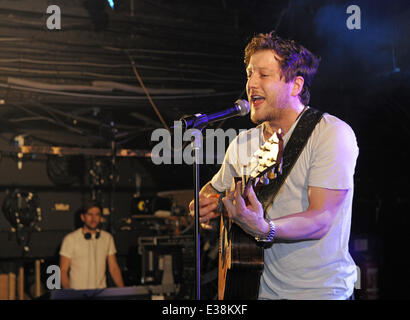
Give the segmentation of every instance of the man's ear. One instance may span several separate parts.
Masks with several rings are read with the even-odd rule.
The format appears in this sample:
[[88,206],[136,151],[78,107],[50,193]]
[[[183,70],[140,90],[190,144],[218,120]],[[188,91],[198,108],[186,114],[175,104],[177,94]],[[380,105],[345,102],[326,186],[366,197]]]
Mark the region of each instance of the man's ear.
[[301,92],[303,88],[304,82],[304,78],[300,76],[296,76],[294,80],[293,81],[292,96],[298,96]]
[[82,221],[83,223],[85,219],[84,218],[84,213],[82,213],[81,212],[80,217]]

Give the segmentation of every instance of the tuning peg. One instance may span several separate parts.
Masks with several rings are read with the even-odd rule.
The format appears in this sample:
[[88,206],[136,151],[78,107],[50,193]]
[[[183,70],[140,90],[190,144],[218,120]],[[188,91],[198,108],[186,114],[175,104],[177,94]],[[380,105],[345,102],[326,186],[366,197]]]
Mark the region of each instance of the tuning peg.
[[270,181],[268,177],[267,178],[267,174],[263,175],[265,176],[262,176],[260,180],[262,184],[267,185],[268,185]]
[[265,170],[267,166],[268,168],[269,166],[269,162],[270,162],[269,158],[269,154],[265,154],[259,162],[259,165],[264,166]]
[[269,141],[272,143],[279,143],[279,140],[276,132],[269,138],[268,142]]
[[278,169],[278,174],[282,174],[282,161],[280,161]]
[[275,165],[276,161],[272,158],[268,159],[267,159],[264,164],[266,167],[270,167],[274,165]]
[[266,168],[263,164],[259,164],[261,165],[258,165],[257,170],[259,173],[263,172]]
[[267,177],[271,180],[276,178],[275,168],[272,169],[272,170],[268,172]]
[[273,144],[270,151],[271,157],[275,158],[276,161],[276,158],[279,152],[279,144]]
[[268,141],[263,145],[263,149],[267,150],[265,151],[270,151],[272,148],[272,143]]
[[255,178],[254,182],[254,186],[255,188],[258,183],[260,179],[261,178]]
[[254,154],[255,157],[260,158],[263,156],[264,151],[262,149],[258,149]]

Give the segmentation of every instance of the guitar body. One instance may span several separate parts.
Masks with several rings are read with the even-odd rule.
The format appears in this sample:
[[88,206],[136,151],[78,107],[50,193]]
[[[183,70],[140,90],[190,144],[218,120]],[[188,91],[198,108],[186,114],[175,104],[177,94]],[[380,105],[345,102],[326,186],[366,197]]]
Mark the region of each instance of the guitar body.
[[237,225],[231,222],[229,218],[225,215],[221,214],[220,237],[219,263],[218,286],[218,300],[241,300],[246,299],[248,300],[257,299],[259,290],[260,277],[262,273],[264,264],[264,250],[251,236],[246,233]]

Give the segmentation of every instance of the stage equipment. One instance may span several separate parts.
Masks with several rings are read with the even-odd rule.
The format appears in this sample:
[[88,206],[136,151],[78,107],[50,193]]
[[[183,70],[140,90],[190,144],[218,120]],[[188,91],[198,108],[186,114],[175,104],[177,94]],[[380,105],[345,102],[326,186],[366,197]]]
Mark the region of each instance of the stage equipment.
[[131,203],[131,215],[153,215],[161,211],[167,211],[169,216],[171,215],[172,205],[172,201],[168,198],[156,196],[145,196],[141,195],[137,197],[133,196]]
[[[113,153],[112,154],[112,149],[96,148],[62,147],[64,146],[30,146],[24,145],[20,146],[16,145],[10,146],[0,146],[0,152],[7,154],[12,154],[12,155],[20,153],[24,156],[26,154],[38,154],[57,155],[61,156],[76,155],[95,156],[104,157],[111,157]],[[117,149],[116,152],[116,157],[126,157],[147,158],[151,158],[151,153],[146,150],[124,149]]]
[[[12,147],[22,147],[30,145],[32,141],[31,142],[31,138],[28,135],[24,134],[21,134],[17,135],[12,138],[10,143]],[[17,152],[16,155],[17,165],[19,170],[21,170],[23,166],[23,160],[24,154],[21,152]],[[34,156],[34,155],[35,154],[31,155]]]
[[46,164],[47,174],[49,178],[55,185],[62,186],[66,186],[71,185],[76,182],[79,182],[84,174],[84,158],[81,156],[61,156],[49,155]]
[[6,191],[6,196],[3,203],[2,209],[4,214],[6,218],[10,223],[13,228],[26,227],[33,227],[36,223],[41,221],[41,210],[39,206],[39,199],[34,193],[25,191],[21,191],[17,189],[11,193],[8,191]]
[[109,288],[89,290],[80,290],[68,289],[52,290],[51,292],[40,299],[61,300],[145,300],[153,299],[157,296],[161,296],[173,294],[178,290],[178,286],[171,284],[163,284],[165,285],[142,286],[132,286],[121,288]]
[[38,225],[42,220],[41,208],[39,206],[39,198],[33,193],[17,189],[12,192],[8,190],[6,192],[6,196],[3,202],[2,209],[5,217],[11,225],[11,231],[16,233],[16,236],[18,244],[23,246],[23,255],[29,251],[29,245],[31,233],[35,230],[38,231],[42,231]]

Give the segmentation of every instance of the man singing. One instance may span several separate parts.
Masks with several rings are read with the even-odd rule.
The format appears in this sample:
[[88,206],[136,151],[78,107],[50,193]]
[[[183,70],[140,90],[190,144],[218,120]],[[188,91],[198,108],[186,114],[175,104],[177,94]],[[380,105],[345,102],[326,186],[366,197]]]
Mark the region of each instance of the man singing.
[[[353,191],[353,179],[358,151],[355,135],[349,125],[334,116],[324,113],[314,128],[293,167],[273,201],[265,212],[252,187],[247,192],[248,206],[241,195],[240,183],[222,200],[229,215],[246,233],[260,241],[271,244],[264,249],[264,268],[260,281],[258,299],[351,299],[357,275],[355,264],[347,250],[350,232]],[[219,171],[200,191],[200,221],[203,226],[220,214],[216,212],[217,202],[212,195],[230,189],[233,177],[241,176],[243,159],[239,159],[240,150],[247,147],[251,156],[275,131],[282,130],[285,149],[287,144],[304,113],[309,110],[310,86],[319,65],[319,59],[308,50],[294,41],[282,39],[273,32],[267,34],[257,34],[245,48],[245,61],[247,77],[247,94],[251,109],[251,120],[258,126],[242,133],[231,142]],[[252,137],[252,139],[243,139],[242,134]],[[195,208],[191,201],[190,212]]]

